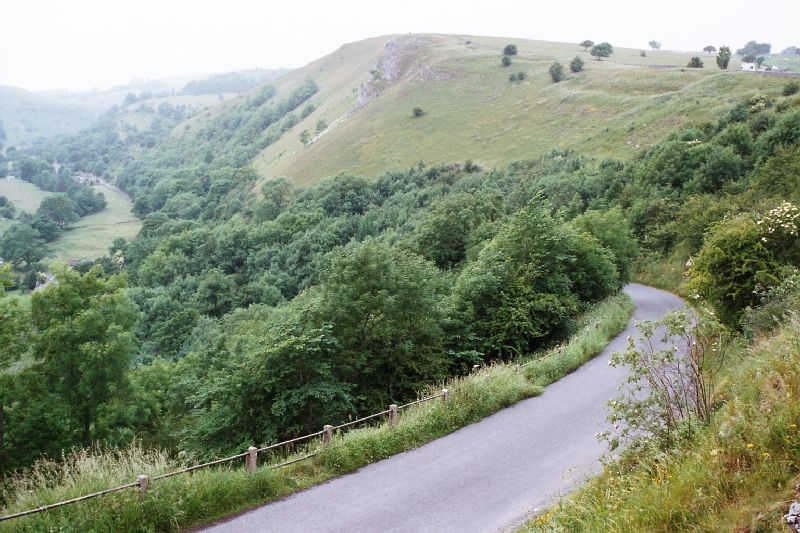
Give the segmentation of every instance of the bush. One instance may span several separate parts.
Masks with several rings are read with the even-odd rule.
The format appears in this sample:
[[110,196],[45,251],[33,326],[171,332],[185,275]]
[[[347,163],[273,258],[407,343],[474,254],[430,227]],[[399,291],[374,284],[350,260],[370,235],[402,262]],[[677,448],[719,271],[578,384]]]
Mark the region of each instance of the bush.
[[790,267],[782,277],[783,281],[778,285],[768,290],[762,297],[758,306],[746,309],[743,318],[743,331],[747,337],[752,338],[769,333],[789,318],[793,312],[800,308],[800,270]]
[[783,96],[790,96],[800,92],[800,84],[796,81],[791,81],[785,85],[782,92]]
[[503,55],[503,57],[501,63],[503,67],[507,67],[511,65],[512,61],[511,62],[511,57],[508,55]]
[[425,115],[425,111],[421,108],[419,107],[415,107],[412,112],[413,117],[417,118],[422,116]]
[[510,44],[505,47],[503,51],[504,55],[509,56],[514,56],[518,54],[518,50],[516,45]]
[[694,68],[703,68],[704,65],[702,60],[698,57],[697,56],[693,56],[690,60],[687,65],[687,67]]
[[640,52],[640,57],[647,57],[646,54],[647,53],[643,50],[641,51]]
[[527,78],[527,74],[524,72],[519,72],[517,73],[512,73],[509,77],[510,82],[523,81]]
[[570,71],[574,73],[580,72],[584,70],[584,62],[578,55],[571,60],[570,65]]
[[712,227],[699,254],[695,260],[691,271],[690,294],[693,299],[705,298],[718,314],[720,320],[729,327],[738,328],[745,309],[757,305],[759,298],[757,288],[775,286],[780,267],[762,239],[762,232],[753,217],[747,214],[725,220]]
[[549,69],[549,73],[553,81],[557,83],[561,81],[565,78],[564,69],[562,64],[558,62],[554,62]]

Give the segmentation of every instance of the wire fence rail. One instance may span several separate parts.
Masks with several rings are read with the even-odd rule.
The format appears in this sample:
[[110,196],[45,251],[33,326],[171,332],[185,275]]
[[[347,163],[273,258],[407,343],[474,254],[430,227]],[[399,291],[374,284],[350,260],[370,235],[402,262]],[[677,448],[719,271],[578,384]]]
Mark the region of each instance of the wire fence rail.
[[[323,447],[328,445],[331,441],[335,432],[381,417],[388,416],[387,423],[390,428],[394,427],[397,423],[399,411],[412,406],[441,398],[447,401],[450,391],[443,388],[440,393],[398,406],[394,403],[386,410],[335,426],[325,425],[321,431],[301,436],[259,448],[252,446],[245,452],[212,461],[183,468],[175,471],[153,476],[142,474],[138,475],[135,481],[89,494],[23,511],[5,515],[0,515],[0,522],[31,515],[129,489],[139,489],[139,499],[143,500],[146,496],[150,483],[183,474],[190,474],[195,471],[233,462],[244,459],[246,472],[254,475],[258,467],[258,454],[292,445],[301,442],[320,437]],[[316,451],[298,457],[292,458],[280,463],[268,465],[268,468],[282,468],[317,456],[322,452]]]

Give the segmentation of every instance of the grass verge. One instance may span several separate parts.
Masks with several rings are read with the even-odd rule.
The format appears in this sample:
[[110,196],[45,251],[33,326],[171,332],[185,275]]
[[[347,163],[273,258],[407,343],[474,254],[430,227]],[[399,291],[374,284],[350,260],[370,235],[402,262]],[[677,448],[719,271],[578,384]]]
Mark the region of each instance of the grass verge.
[[759,341],[737,357],[735,366],[730,368],[716,400],[722,405],[709,426],[694,439],[675,449],[663,453],[655,450],[636,458],[636,464],[617,462],[609,464],[601,475],[591,480],[582,488],[524,526],[521,530],[533,533],[594,531],[615,532],[646,531],[652,532],[697,531],[776,532],[788,530],[781,519],[792,500],[800,499],[800,333],[800,318],[796,317],[774,335]]
[[[241,463],[234,463],[229,467],[209,469],[153,482],[144,501],[139,501],[136,491],[132,489],[22,518],[0,523],[1,532],[29,532],[48,531],[103,532],[174,531],[211,521],[275,499],[426,443],[479,420],[521,400],[541,393],[544,386],[576,368],[601,351],[610,339],[624,329],[633,307],[628,296],[621,294],[598,304],[581,318],[582,329],[568,343],[532,358],[522,371],[514,364],[496,364],[446,383],[451,392],[448,402],[437,400],[413,406],[402,412],[396,427],[390,430],[385,424],[357,429],[335,437],[330,445],[323,449],[316,442],[295,453],[321,452],[315,458],[278,469],[260,467],[254,475],[246,475]],[[76,451],[58,462],[42,461],[29,470],[9,480],[0,495],[0,500],[9,502],[0,514],[7,514],[74,497],[133,481],[138,474],[158,475],[184,466],[164,452],[134,445],[126,449]]]

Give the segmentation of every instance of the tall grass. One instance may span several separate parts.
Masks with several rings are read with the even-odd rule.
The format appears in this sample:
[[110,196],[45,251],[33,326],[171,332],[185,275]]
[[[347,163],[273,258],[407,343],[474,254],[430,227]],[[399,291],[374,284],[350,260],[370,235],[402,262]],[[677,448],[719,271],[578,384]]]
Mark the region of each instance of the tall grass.
[[[526,398],[540,394],[546,384],[554,381],[601,351],[609,339],[624,329],[633,305],[626,295],[620,294],[599,304],[583,316],[581,331],[562,347],[540,354],[522,369],[515,364],[495,364],[444,384],[451,392],[448,400],[437,399],[402,410],[396,427],[390,429],[385,424],[357,429],[335,436],[330,445],[323,448],[317,440],[295,451],[296,456],[318,452],[314,458],[279,469],[267,468],[267,457],[259,457],[261,467],[252,475],[247,475],[240,461],[226,467],[212,468],[152,482],[145,499],[139,502],[137,490],[132,489],[18,519],[0,523],[1,532],[35,532],[44,531],[85,532],[172,531],[204,523],[269,501],[418,446],[454,431]],[[3,499],[9,503],[0,511],[3,515],[75,497],[132,481],[140,474],[156,475],[185,466],[163,451],[146,449],[135,443],[126,449],[100,449],[76,451],[58,462],[41,461],[31,469],[12,478],[2,490]],[[420,393],[426,396],[439,392],[440,385]]]
[[665,452],[654,449],[635,460],[611,463],[600,476],[547,512],[530,521],[522,530],[530,532],[569,532],[592,531],[616,532],[731,531],[750,532],[787,531],[781,520],[791,500],[800,498],[800,337],[800,318],[796,317],[772,337],[759,342],[737,358],[737,366],[728,370],[727,379],[715,401],[722,406],[709,426],[695,438],[676,449]]

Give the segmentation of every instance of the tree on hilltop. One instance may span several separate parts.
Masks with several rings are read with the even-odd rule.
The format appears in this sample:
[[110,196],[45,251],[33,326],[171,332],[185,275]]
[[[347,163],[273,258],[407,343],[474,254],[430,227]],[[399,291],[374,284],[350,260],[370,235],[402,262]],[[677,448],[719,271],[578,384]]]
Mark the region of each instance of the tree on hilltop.
[[653,50],[657,50],[661,48],[661,43],[655,40],[651,40],[648,44]]
[[591,40],[585,40],[578,45],[584,47],[585,50],[587,50],[593,46],[594,46],[594,42]]
[[754,56],[770,54],[771,50],[771,44],[767,43],[759,43],[751,39],[743,48],[737,50],[736,53],[737,55],[742,56],[752,55]]
[[603,57],[609,57],[613,52],[613,47],[609,42],[604,42],[593,46],[590,52],[591,55],[597,58],[598,61],[601,61]]
[[504,55],[509,56],[514,56],[518,54],[518,50],[516,45],[512,44],[509,44],[504,48],[503,53]]
[[716,52],[716,48],[714,46],[710,45],[707,46],[703,48],[703,52],[710,54],[714,53]]

